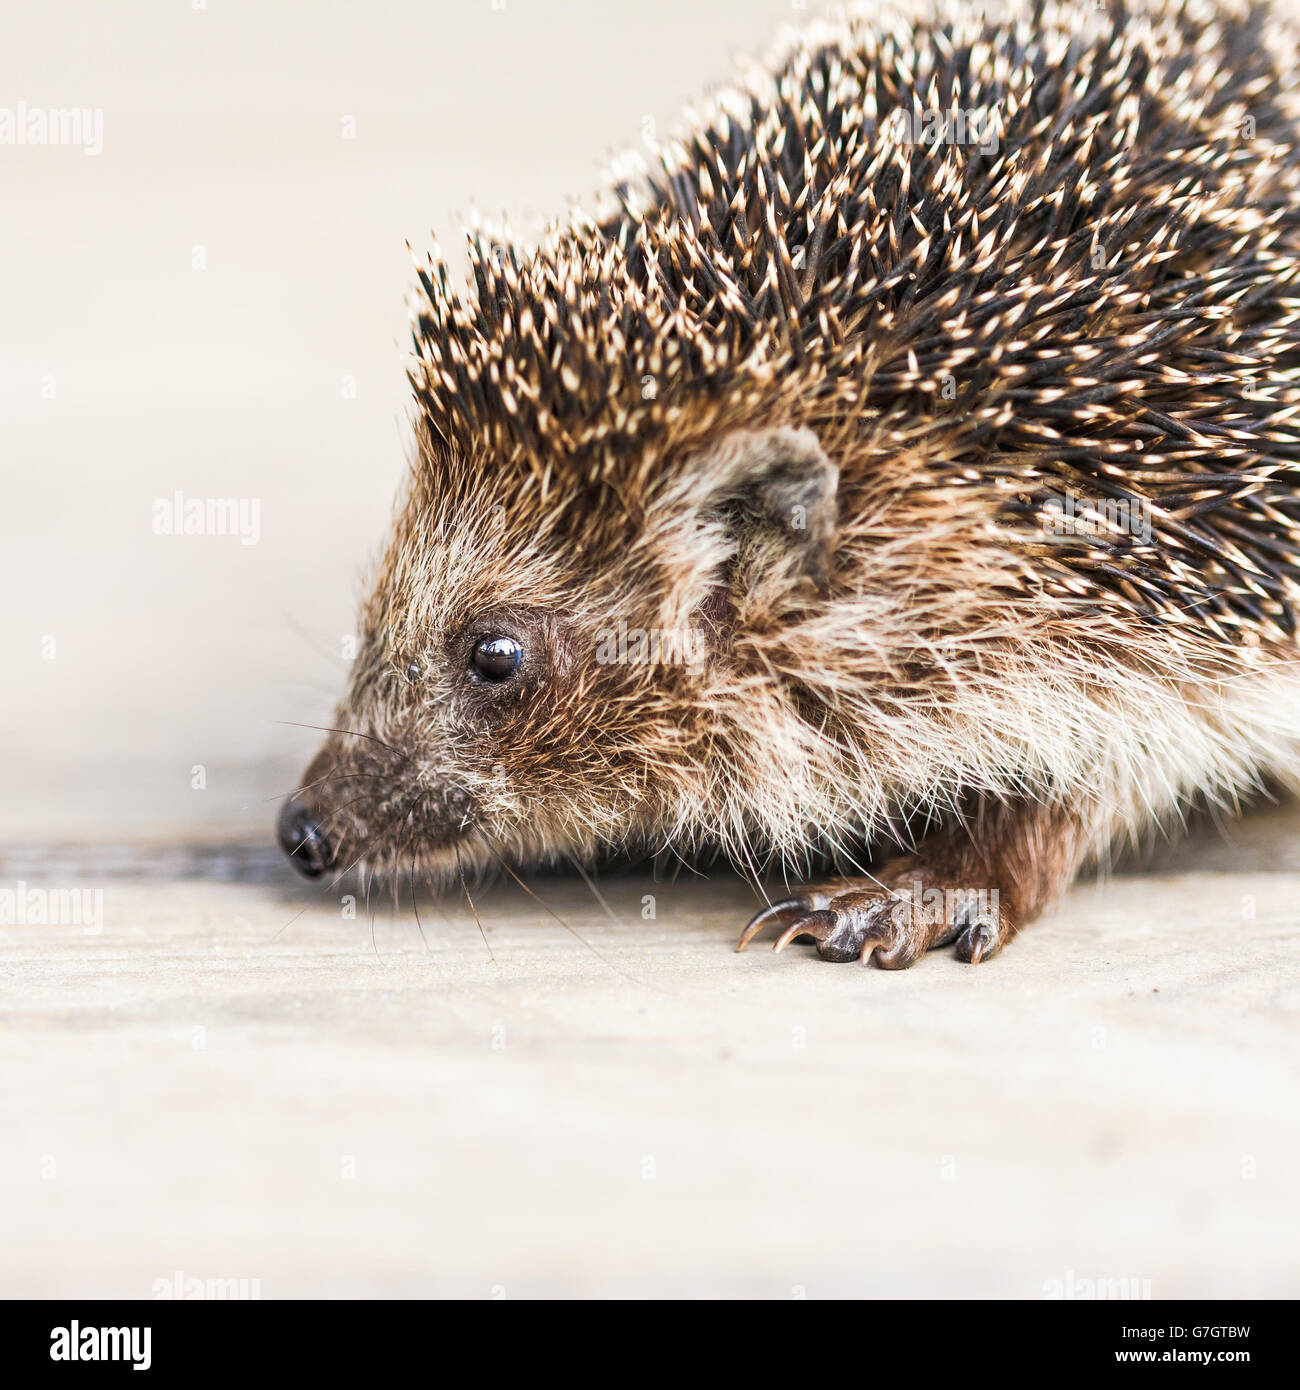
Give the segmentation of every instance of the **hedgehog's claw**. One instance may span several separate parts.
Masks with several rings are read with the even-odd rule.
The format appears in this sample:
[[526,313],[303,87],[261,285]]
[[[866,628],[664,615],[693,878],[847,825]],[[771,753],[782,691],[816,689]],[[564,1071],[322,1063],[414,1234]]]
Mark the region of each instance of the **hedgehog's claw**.
[[977,964],[995,954],[1002,944],[999,926],[981,919],[970,923],[961,932],[956,941],[954,952],[956,958],[966,963]]
[[799,937],[810,937],[816,941],[819,954],[826,959],[839,962],[857,958],[861,949],[864,924],[859,913],[835,911],[837,897],[842,895],[845,884],[841,882],[833,885],[811,886],[801,889],[800,894],[771,905],[757,914],[744,929],[736,949],[743,950],[767,925],[776,924],[783,929],[772,947],[778,953]]
[[744,929],[736,946],[736,952],[743,951],[752,939],[768,925],[775,923],[784,927],[807,914],[810,906],[807,900],[802,898],[790,898],[768,906],[752,917]]
[[[737,952],[743,950],[758,933],[772,923],[787,929],[803,919],[811,918],[828,907],[839,888],[808,886],[796,890],[797,895],[768,906],[753,917],[743,931],[736,947]],[[818,923],[814,923],[813,929],[796,931],[792,934],[785,930],[774,949],[780,950],[798,935],[804,934],[816,936]]]
[[[910,868],[883,881],[879,879],[845,880],[798,889],[798,895],[768,906],[751,920],[740,937],[737,950],[745,948],[767,925],[776,924],[782,929],[772,949],[778,953],[798,938],[812,938],[821,958],[838,963],[859,959],[863,964],[891,970],[909,967],[928,949],[951,945],[958,960],[975,965],[992,956],[1015,931],[1000,915],[997,920],[975,919],[964,908],[951,920],[931,921],[911,911],[908,889],[917,871]],[[891,889],[888,883],[898,880],[899,889]]]
[[910,966],[926,948],[925,940],[912,931],[908,922],[901,923],[895,919],[893,897],[867,892],[853,892],[842,895],[835,903],[838,914],[845,923],[844,935],[846,945],[852,945],[851,954],[833,955],[822,952],[825,958],[833,960],[858,959],[864,966],[874,964],[883,969],[898,969]]
[[825,910],[817,910],[809,912],[805,909],[800,917],[789,925],[773,945],[773,952],[780,952],[796,938],[802,936],[812,937],[821,945],[831,937],[836,929],[838,918],[836,912]]

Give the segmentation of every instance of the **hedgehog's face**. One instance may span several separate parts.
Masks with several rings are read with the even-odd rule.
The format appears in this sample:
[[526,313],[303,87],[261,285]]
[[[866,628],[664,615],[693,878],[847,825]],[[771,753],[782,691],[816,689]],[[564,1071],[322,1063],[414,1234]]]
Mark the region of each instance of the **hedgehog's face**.
[[297,866],[313,878],[329,868],[388,872],[432,872],[441,877],[484,869],[499,853],[513,863],[527,858],[538,823],[528,808],[548,781],[559,787],[576,755],[565,715],[574,675],[567,649],[567,623],[526,604],[489,602],[449,612],[441,623],[414,628],[389,604],[386,621],[367,630],[348,693],[339,710],[337,727],[306,771],[303,788],[281,817],[281,840]]
[[640,499],[634,514],[585,496],[565,508],[527,511],[518,482],[430,470],[407,502],[365,618],[364,642],[333,731],[281,815],[280,840],[298,868],[311,877],[358,866],[390,876],[427,875],[444,884],[459,875],[649,849],[695,837],[709,760],[724,756],[721,719],[736,684],[728,659],[737,611],[733,582],[814,589],[826,566],[836,473],[807,433],[786,430],[732,437]]

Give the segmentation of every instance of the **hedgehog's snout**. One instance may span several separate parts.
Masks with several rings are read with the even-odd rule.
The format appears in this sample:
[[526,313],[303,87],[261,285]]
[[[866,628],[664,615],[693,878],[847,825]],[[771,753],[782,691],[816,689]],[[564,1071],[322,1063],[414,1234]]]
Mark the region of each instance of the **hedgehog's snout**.
[[307,879],[317,879],[329,870],[334,862],[333,849],[313,809],[296,796],[290,796],[284,803],[277,820],[277,836],[279,844],[295,869]]
[[329,739],[306,769],[301,786],[281,805],[276,824],[277,841],[294,868],[305,878],[316,880],[337,869],[387,872],[405,867],[412,858],[446,849],[462,839],[475,817],[475,802],[468,790],[438,767],[412,757],[403,747],[363,734],[352,746],[341,746],[337,740]]

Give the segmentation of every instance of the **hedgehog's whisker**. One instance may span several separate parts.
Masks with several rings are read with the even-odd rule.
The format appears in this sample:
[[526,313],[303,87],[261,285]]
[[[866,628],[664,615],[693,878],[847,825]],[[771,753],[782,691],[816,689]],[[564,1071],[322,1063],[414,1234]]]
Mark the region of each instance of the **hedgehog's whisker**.
[[454,839],[452,843],[454,849],[461,886],[476,922],[485,946],[493,965],[497,965],[495,956],[487,939],[485,930],[474,903],[468,887],[460,854],[459,846]]
[[365,856],[381,842],[383,837],[381,833],[370,838],[349,865],[337,875],[331,883],[322,886],[322,891],[333,890],[357,865]]
[[501,866],[520,887],[580,942],[593,955],[621,978],[638,983],[607,958],[588,941],[526,883],[510,865],[479,826],[480,833],[484,834],[485,842]]
[[426,953],[431,954],[420,916],[418,907],[417,894],[415,882],[415,862],[413,857],[408,869],[408,878],[413,912]]
[[597,902],[614,924],[620,928],[624,925],[616,915],[598,889],[594,881],[588,874],[578,859],[573,854],[566,854],[566,857],[583,880]]
[[410,756],[377,736],[359,731],[331,726],[323,726],[295,721],[271,721],[280,725],[310,729],[320,732],[332,733],[359,738],[374,742],[397,756],[405,762],[411,762]]
[[318,644],[317,638],[306,628],[282,610],[281,619],[290,630],[311,650],[317,655],[333,663],[337,662],[342,658],[326,647]]
[[371,904],[371,891],[374,880],[374,871],[372,867],[366,881],[366,906],[369,918],[372,945],[377,961],[380,957],[377,947],[375,927],[375,912]]
[[[367,794],[363,793],[340,806],[333,808],[315,828],[322,833],[334,818],[340,815],[352,806],[365,799]],[[310,836],[310,831],[295,849],[300,849]]]
[[306,906],[301,909],[292,917],[270,938],[270,942],[274,943],[284,931],[301,917],[307,910]]
[[[429,949],[419,913],[415,884],[415,857],[413,854],[408,864],[408,883],[410,888],[412,908],[420,935],[427,954]],[[428,795],[427,791],[418,798],[409,811],[408,816],[412,824],[412,830],[396,856],[399,860],[405,856],[417,837],[418,829],[415,824],[416,813]],[[400,890],[397,885],[400,880],[395,882],[395,904],[398,900]]]
[[311,782],[282,793],[271,795],[248,805],[261,805],[273,801],[282,801],[288,798],[295,797],[308,790],[333,781],[353,780],[363,778],[375,780],[382,775],[374,772],[358,772],[341,775],[329,773]]

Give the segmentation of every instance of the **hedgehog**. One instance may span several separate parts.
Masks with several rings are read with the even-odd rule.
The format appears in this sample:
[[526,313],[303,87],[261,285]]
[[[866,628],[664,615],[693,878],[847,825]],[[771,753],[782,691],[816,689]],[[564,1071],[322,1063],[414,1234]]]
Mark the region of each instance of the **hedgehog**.
[[761,885],[778,869],[787,886],[742,932],[811,943],[822,958],[899,968],[944,945],[969,964],[988,960],[1085,870],[1102,870],[1128,845],[1179,829],[1191,807],[1235,811],[1252,796],[1300,784],[1300,684],[1295,663],[1300,567],[1300,174],[1293,32],[1270,9],[1187,0],[1046,0],[987,17],[967,2],[889,18],[855,10],[811,24],[683,122],[678,135],[529,245],[481,227],[468,233],[468,272],[456,275],[436,250],[420,263],[412,313],[413,463],[360,626],[360,649],[336,721],[278,822],[281,845],[307,877],[350,872],[447,890],[472,878],[623,858],[726,859]]

